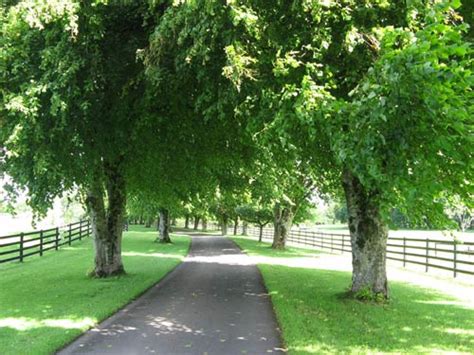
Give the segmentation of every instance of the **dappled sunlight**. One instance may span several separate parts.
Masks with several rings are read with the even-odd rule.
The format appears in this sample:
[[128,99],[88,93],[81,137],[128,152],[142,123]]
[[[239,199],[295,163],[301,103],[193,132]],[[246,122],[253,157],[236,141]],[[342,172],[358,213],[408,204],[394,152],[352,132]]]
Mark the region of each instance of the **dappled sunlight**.
[[52,328],[73,329],[85,329],[93,326],[97,321],[96,319],[88,317],[77,319],[64,318],[62,319],[48,319],[40,320],[31,318],[23,317],[9,317],[0,319],[0,328],[8,328],[13,329],[19,331],[27,331],[32,329],[48,327]]
[[[388,274],[391,299],[387,304],[381,305],[370,304],[338,296],[342,294],[350,284],[352,267],[350,255],[340,255],[321,253],[310,256],[294,257],[285,255],[287,251],[275,251],[255,241],[251,242],[238,240],[245,252],[250,253],[249,262],[258,264],[262,272],[285,335],[290,352],[310,354],[331,353],[444,353],[470,354],[474,344],[474,288],[454,279],[441,279],[430,274],[419,273],[388,265]],[[289,248],[290,253],[298,253],[298,249]],[[297,329],[291,326],[296,323],[300,325]]]
[[[239,237],[234,239],[239,239],[246,243],[251,243],[250,250],[245,250],[246,244],[243,243],[244,251],[249,253],[251,259],[248,263],[264,265],[270,265],[319,270],[352,272],[352,263],[351,256],[346,254],[331,254],[322,252],[314,253],[305,251],[301,251],[301,256],[297,256],[300,250],[291,248],[287,250],[281,251],[272,250],[267,244],[264,246],[254,240]],[[417,288],[423,289],[429,292],[434,290],[441,294],[450,296],[456,299],[457,306],[474,309],[474,284],[465,283],[451,278],[447,278],[403,268],[394,263],[388,263],[387,268],[387,272],[389,281],[396,281],[411,285]],[[255,252],[263,252],[256,256]]]
[[156,335],[162,335],[180,333],[190,333],[198,335],[204,335],[203,329],[194,330],[188,326],[177,321],[176,320],[163,317],[155,316],[147,316],[147,320],[146,323],[156,329],[157,332]]
[[425,304],[440,305],[455,306],[460,307],[464,307],[470,309],[474,307],[468,303],[470,302],[462,301],[438,300],[428,300],[430,301],[422,300],[415,300],[414,302]]
[[[449,328],[447,329],[441,330],[449,334],[462,335],[474,336],[474,329],[469,329],[453,328]],[[474,339],[473,338],[472,343],[474,343]],[[473,345],[474,347],[474,344]]]
[[224,265],[236,265],[241,266],[254,265],[253,259],[237,254],[229,254],[227,255],[203,256],[189,256],[185,258],[185,262],[204,263],[214,263]]
[[188,256],[184,262],[215,263],[225,265],[238,265],[243,266],[260,264],[284,266],[297,268],[318,269],[345,271],[349,271],[350,265],[347,265],[347,260],[343,258],[340,260],[332,255],[322,255],[318,254],[314,256],[306,257],[276,257],[256,255],[228,254],[221,254],[223,255],[203,256]]
[[184,256],[177,254],[173,254],[155,253],[157,252],[152,253],[148,253],[136,252],[131,251],[129,252],[122,252],[123,257],[124,256],[131,256],[146,257],[165,258],[177,259],[182,260]]

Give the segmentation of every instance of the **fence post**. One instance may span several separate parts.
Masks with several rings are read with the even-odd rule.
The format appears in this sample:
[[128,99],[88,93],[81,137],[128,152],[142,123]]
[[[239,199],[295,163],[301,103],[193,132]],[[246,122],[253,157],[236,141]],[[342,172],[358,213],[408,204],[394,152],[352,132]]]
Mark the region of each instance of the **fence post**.
[[71,246],[71,236],[72,238],[71,234],[72,236],[71,225],[73,224],[69,224],[68,227],[68,245]]
[[331,253],[333,253],[333,236],[331,233]]
[[343,254],[345,250],[345,237],[346,236],[342,235],[342,241],[341,254]]
[[59,227],[56,227],[55,234],[55,248],[56,252],[58,250],[59,236]]
[[87,237],[89,237],[91,233],[90,220],[87,220]]
[[82,237],[82,222],[84,221],[80,221],[79,224],[79,241],[81,241]]
[[457,274],[457,244],[455,240],[453,247],[454,245],[453,266],[454,278],[456,278]]
[[426,263],[425,272],[428,272],[429,266],[428,267],[429,261],[429,239],[427,239],[426,242]]
[[20,262],[23,262],[24,254],[24,232],[20,233],[20,245],[19,254]]
[[40,230],[40,256],[43,256],[43,230]]
[[406,237],[403,237],[403,267],[407,266],[406,265]]

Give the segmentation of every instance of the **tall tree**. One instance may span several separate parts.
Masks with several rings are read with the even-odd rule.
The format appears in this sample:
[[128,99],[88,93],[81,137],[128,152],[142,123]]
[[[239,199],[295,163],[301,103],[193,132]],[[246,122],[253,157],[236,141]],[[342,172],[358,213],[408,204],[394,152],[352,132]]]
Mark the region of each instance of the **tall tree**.
[[140,105],[143,89],[141,77],[143,66],[136,58],[137,51],[146,46],[152,21],[144,22],[148,6],[146,2],[71,1],[41,2],[24,0],[9,8],[1,23],[0,92],[0,139],[2,167],[14,180],[18,186],[27,190],[30,204],[40,214],[45,212],[55,197],[77,186],[83,193],[91,217],[95,248],[94,276],[103,277],[124,273],[121,255],[121,238],[126,199],[127,175],[132,159],[140,148],[135,132],[140,123]]
[[[394,2],[316,1],[285,1],[267,2],[259,0],[233,1],[226,4],[202,0],[180,3],[172,8],[173,22],[180,18],[192,19],[182,27],[172,26],[181,36],[182,62],[194,67],[197,74],[204,75],[211,66],[215,75],[221,73],[234,84],[234,91],[214,76],[209,88],[216,88],[235,106],[234,116],[242,120],[264,147],[277,156],[276,161],[300,166],[304,177],[314,182],[321,193],[335,193],[343,189],[348,209],[353,253],[353,271],[352,292],[367,290],[388,297],[385,258],[388,217],[392,208],[401,206],[413,216],[443,222],[442,204],[437,202],[456,193],[467,203],[472,203],[472,137],[468,134],[472,121],[472,49],[465,39],[465,28],[454,10],[461,5],[459,1]],[[276,209],[278,220],[290,221],[291,212],[280,207]]]
[[463,35],[466,29],[454,11],[460,1],[424,2],[333,2],[305,1],[266,3],[258,0],[232,4],[235,21],[244,27],[239,40],[228,47],[228,77],[243,91],[256,93],[240,107],[250,113],[256,106],[264,115],[251,115],[257,120],[263,121],[265,130],[294,145],[305,158],[309,156],[318,187],[328,191],[335,190],[338,175],[346,197],[353,252],[353,269],[352,292],[367,290],[386,297],[388,293],[385,260],[388,218],[391,208],[397,206],[419,218],[430,216],[430,220],[444,223],[441,199],[458,193],[466,203],[472,203],[472,137],[469,133],[472,122],[472,48]]

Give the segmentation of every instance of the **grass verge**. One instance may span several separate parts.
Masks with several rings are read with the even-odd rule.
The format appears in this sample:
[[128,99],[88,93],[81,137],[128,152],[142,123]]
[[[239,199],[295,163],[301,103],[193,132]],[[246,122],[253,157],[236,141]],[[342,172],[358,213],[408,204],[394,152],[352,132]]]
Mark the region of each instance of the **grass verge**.
[[0,351],[1,355],[12,354],[46,354],[51,353],[65,345],[91,326],[107,317],[149,288],[179,264],[188,251],[190,241],[189,237],[172,236],[173,244],[163,244],[155,243],[156,231],[133,225],[129,232],[124,233],[123,246],[123,261],[128,275],[107,279],[90,279],[86,274],[92,267],[93,253],[92,242],[89,238],[70,247],[64,247],[57,252],[46,253],[43,257],[26,259],[23,264],[13,263],[0,265]]
[[308,255],[308,250],[293,248],[283,251],[274,252],[267,243],[260,243],[246,238],[234,237],[233,239],[245,252],[252,256],[265,257],[256,259],[271,297],[276,314],[281,327],[285,343],[292,354],[338,353],[408,353],[412,354],[429,353],[471,353],[474,348],[474,309],[465,300],[473,295],[461,295],[455,298],[434,291],[396,282],[391,282],[391,301],[384,305],[367,304],[343,297],[351,279],[350,273],[346,272],[317,269],[313,266],[307,268],[286,266],[284,261],[300,256],[304,257]]

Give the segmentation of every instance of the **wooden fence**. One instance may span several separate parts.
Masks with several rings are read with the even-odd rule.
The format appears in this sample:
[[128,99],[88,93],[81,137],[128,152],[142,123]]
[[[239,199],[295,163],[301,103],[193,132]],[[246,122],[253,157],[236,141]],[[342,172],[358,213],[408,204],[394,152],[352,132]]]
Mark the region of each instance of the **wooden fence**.
[[25,233],[21,233],[0,237],[0,263],[15,261],[23,262],[25,258],[36,255],[43,256],[44,253],[51,250],[58,250],[61,246],[70,245],[75,241],[90,236],[91,232],[90,222],[87,220],[69,224],[69,225]]
[[[446,270],[452,272],[454,277],[460,274],[474,275],[474,242],[462,242],[450,240],[434,239],[389,237],[387,245],[387,259],[401,262],[405,266],[408,264],[422,265],[427,273],[430,268]],[[292,230],[289,235],[288,242],[298,245],[302,245],[329,251],[333,253],[351,253],[351,242],[349,234],[326,233],[307,230]],[[263,228],[263,239],[268,240],[273,240],[273,228]],[[259,233],[259,228],[249,226],[247,234],[258,237]]]

